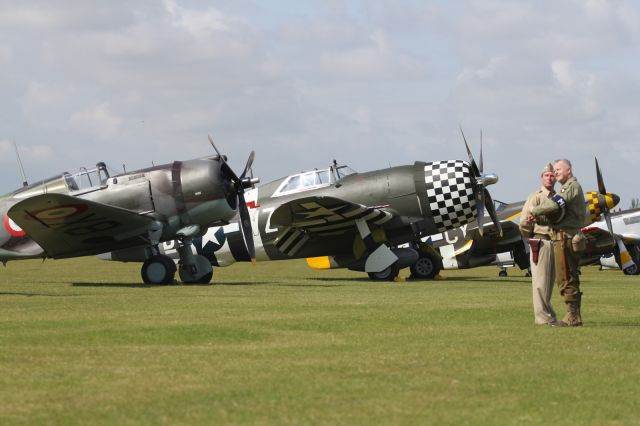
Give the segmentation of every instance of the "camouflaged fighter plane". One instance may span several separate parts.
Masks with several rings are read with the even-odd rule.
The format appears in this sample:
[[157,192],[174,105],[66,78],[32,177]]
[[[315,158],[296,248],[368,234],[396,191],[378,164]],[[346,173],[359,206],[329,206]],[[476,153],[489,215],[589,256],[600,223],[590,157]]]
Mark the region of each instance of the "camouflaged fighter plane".
[[[516,265],[521,269],[529,269],[529,247],[526,239],[522,237],[518,226],[524,201],[509,204],[497,202],[496,208],[504,236],[500,237],[489,225],[482,236],[473,226],[465,226],[430,237],[430,242],[442,255],[442,266],[446,269],[463,269],[494,264],[501,267],[500,276],[507,276],[505,265]],[[626,275],[635,275],[640,273],[640,268],[636,267],[640,260],[640,233],[637,225],[640,221],[640,211],[636,210],[614,213],[609,213],[619,202],[620,198],[615,194],[606,191],[599,165],[596,159],[596,173],[599,190],[585,193],[585,204],[591,224],[583,228],[587,241],[587,250],[582,254],[581,265],[597,263],[602,255],[613,253],[616,261]]]
[[[346,166],[338,166],[335,161],[331,167],[291,175],[248,191],[245,196],[251,217],[257,261],[308,258],[310,266],[326,269],[340,267],[367,272],[373,280],[393,280],[398,274],[400,269],[409,266],[418,273],[425,269],[425,262],[429,262],[429,250],[423,251],[420,237],[453,229],[483,218],[485,207],[499,228],[491,197],[485,187],[496,182],[498,176],[482,173],[482,155],[478,168],[467,146],[469,162],[459,160],[422,162],[363,173],[355,173]],[[234,222],[226,226],[210,228],[203,238],[193,242],[197,251],[218,266],[226,266],[238,261],[248,261],[250,256],[245,247],[238,223]],[[141,252],[116,251],[102,256],[108,260],[131,261],[142,261]],[[159,247],[166,255],[175,256],[175,247],[171,241]],[[410,247],[398,247],[407,241],[416,244]]]
[[[142,268],[141,275],[145,283],[161,284],[172,283],[177,269],[181,280],[186,283],[208,283],[212,276],[211,262],[203,256],[193,253],[192,240],[202,236],[209,227],[227,224],[239,212],[241,230],[248,236],[243,250],[247,257],[255,257],[250,220],[243,193],[259,180],[245,176],[255,157],[252,151],[243,172],[238,178],[216,148],[218,155],[152,167],[110,177],[104,162],[91,169],[83,169],[74,174],[67,173],[26,186],[0,198],[0,214],[3,218],[3,225],[0,229],[0,262],[32,258],[65,258],[97,254],[107,252],[132,250],[141,253]],[[161,253],[157,245],[169,241],[175,247],[179,260],[178,269],[173,259]]]

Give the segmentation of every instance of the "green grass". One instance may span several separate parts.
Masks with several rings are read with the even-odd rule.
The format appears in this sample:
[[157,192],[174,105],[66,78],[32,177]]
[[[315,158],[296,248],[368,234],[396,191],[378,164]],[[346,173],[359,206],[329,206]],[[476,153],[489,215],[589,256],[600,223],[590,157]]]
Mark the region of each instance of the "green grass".
[[[147,286],[140,284],[139,266],[88,259],[13,262],[0,269],[0,424],[511,424],[637,424],[640,417],[640,278],[590,267],[582,271],[584,327],[560,329],[533,325],[530,281],[511,268],[509,278],[497,278],[497,267],[445,272],[446,281],[372,283],[361,274],[347,271],[313,271],[300,261],[263,263],[216,269],[212,286]],[[563,310],[557,293],[553,299],[557,311]]]

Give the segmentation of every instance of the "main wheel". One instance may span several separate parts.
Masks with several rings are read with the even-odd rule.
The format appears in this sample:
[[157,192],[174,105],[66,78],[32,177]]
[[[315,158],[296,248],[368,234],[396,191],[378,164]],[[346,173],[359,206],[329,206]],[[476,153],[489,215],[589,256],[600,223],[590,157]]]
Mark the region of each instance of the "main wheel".
[[508,275],[507,271],[505,270],[500,270],[498,275],[500,276],[498,277],[507,277]]
[[166,255],[153,255],[144,262],[141,271],[142,281],[147,284],[169,284],[173,283],[176,267],[174,261]]
[[432,279],[439,273],[441,269],[440,260],[433,255],[429,253],[421,253],[420,256],[421,256],[414,264],[410,266],[411,274],[411,278],[426,279]]
[[212,277],[213,273],[212,265],[208,259],[201,255],[195,255],[194,258],[195,264],[195,268],[193,268],[189,265],[180,264],[179,274],[181,281],[186,284],[205,284],[209,283]]
[[378,281],[393,281],[398,275],[400,269],[395,262],[394,264],[379,272],[369,272],[368,275],[371,280]]

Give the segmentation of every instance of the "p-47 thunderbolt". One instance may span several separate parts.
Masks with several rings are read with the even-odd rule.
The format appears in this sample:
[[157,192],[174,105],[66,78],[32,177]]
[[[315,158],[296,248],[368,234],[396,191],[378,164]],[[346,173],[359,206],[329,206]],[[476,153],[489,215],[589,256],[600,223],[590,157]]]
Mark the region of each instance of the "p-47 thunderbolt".
[[[251,218],[257,260],[281,260],[297,258],[312,258],[308,261],[315,267],[326,268],[343,267],[368,273],[372,280],[392,280],[397,276],[400,269],[409,266],[419,272],[427,255],[420,240],[423,236],[440,233],[483,218],[485,207],[499,229],[499,224],[487,186],[496,182],[498,176],[482,173],[482,156],[478,167],[467,146],[469,161],[456,160],[424,162],[361,173],[355,173],[347,167],[334,164],[329,167],[287,176],[246,192],[246,199]],[[199,240],[193,242],[199,253],[209,259],[214,265],[225,266],[237,261],[248,261],[251,257],[245,247],[238,223],[234,222],[226,226],[213,227]],[[103,256],[110,260],[142,261],[142,252],[116,251]],[[166,255],[176,256],[176,247],[170,242],[160,247]],[[410,242],[410,247],[399,247]]]
[[[23,187],[0,199],[0,215],[4,219],[0,230],[0,262],[32,258],[67,258],[115,251],[140,253],[142,279],[146,283],[161,284],[172,283],[176,270],[184,283],[208,283],[213,275],[210,260],[194,252],[192,241],[203,236],[210,227],[225,225],[239,213],[239,226],[248,241],[243,250],[250,257],[254,256],[251,223],[243,192],[258,181],[246,176],[255,155],[251,152],[243,173],[238,177],[227,164],[225,157],[219,153],[215,156],[185,161],[180,161],[113,176],[109,174],[103,162],[89,170],[84,168],[74,174],[66,173]],[[159,245],[170,241],[177,251],[178,267],[173,259],[161,252]]]

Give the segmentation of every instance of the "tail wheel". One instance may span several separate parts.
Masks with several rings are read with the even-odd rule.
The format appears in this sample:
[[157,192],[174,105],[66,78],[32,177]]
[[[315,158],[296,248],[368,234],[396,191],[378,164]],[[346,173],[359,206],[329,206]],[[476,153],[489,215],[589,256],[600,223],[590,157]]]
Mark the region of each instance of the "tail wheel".
[[394,264],[379,272],[369,272],[368,275],[371,280],[376,281],[394,281],[398,275],[400,269],[395,262]]
[[143,264],[141,271],[142,280],[146,284],[169,284],[173,283],[175,273],[177,269],[173,260],[165,255],[154,255],[147,259]]
[[410,266],[411,274],[412,278],[425,279],[432,279],[440,272],[441,268],[441,262],[439,258],[432,254],[427,252],[420,253],[420,257],[414,264]]

